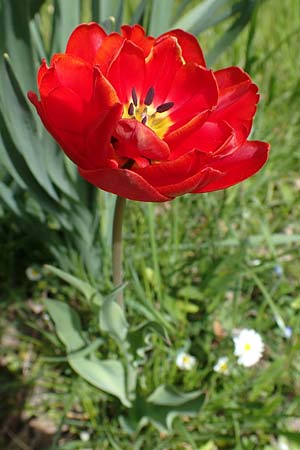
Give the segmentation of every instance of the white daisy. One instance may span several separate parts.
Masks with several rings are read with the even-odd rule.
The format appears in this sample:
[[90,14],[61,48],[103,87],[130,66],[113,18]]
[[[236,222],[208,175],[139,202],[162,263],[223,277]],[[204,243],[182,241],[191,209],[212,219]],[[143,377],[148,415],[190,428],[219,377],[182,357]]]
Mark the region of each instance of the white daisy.
[[226,356],[224,356],[219,358],[213,369],[215,372],[227,375],[229,374],[228,357]]
[[178,353],[176,359],[176,364],[179,369],[184,370],[190,370],[195,366],[196,362],[196,358],[193,356],[185,352],[182,351]]
[[259,361],[262,356],[264,349],[264,344],[261,337],[255,330],[249,329],[243,329],[237,336],[233,338],[235,348],[234,353],[238,358],[238,364],[248,367],[255,365]]
[[42,277],[42,273],[35,267],[31,266],[27,268],[25,272],[27,277],[30,281],[39,281]]
[[80,437],[81,441],[86,442],[90,440],[90,433],[86,431],[81,431],[80,433]]

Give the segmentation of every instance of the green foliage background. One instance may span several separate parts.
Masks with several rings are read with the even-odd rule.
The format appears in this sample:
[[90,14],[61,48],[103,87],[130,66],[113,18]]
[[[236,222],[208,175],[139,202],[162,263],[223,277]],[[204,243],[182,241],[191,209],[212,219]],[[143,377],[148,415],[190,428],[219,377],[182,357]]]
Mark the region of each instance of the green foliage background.
[[[281,0],[132,1],[81,1],[73,0],[37,1],[1,0],[0,5],[0,131],[0,193],[1,203],[0,230],[2,253],[0,261],[2,346],[0,352],[2,412],[3,448],[20,448],[28,442],[19,429],[30,428],[32,417],[47,418],[56,427],[50,445],[29,443],[29,448],[74,449],[194,449],[280,449],[280,442],[292,449],[300,449],[299,352],[300,315],[299,262],[300,223],[299,102],[300,97],[298,45],[300,30],[300,3],[296,0]],[[127,320],[136,326],[147,320],[167,326],[169,339],[168,346],[159,333],[151,337],[140,382],[149,395],[160,384],[174,384],[184,391],[200,390],[205,393],[205,402],[196,418],[176,418],[172,433],[161,434],[151,425],[139,434],[127,435],[116,417],[127,412],[120,403],[79,378],[67,362],[64,349],[46,312],[45,305],[50,297],[71,304],[81,317],[84,338],[105,340],[98,351],[102,358],[113,358],[118,352],[115,342],[105,332],[100,336],[94,312],[78,289],[47,273],[36,283],[27,281],[24,269],[34,264],[53,263],[90,284],[105,297],[112,291],[109,243],[114,200],[112,195],[97,191],[78,177],[74,168],[62,155],[51,138],[42,128],[26,99],[27,89],[35,89],[35,75],[41,57],[63,49],[71,31],[80,21],[94,18],[109,30],[125,22],[140,22],[154,35],[177,26],[198,34],[209,64],[215,68],[238,64],[247,69],[260,87],[261,101],[253,132],[253,138],[272,142],[271,158],[263,171],[244,183],[223,192],[179,198],[169,204],[149,205],[129,202],[125,222],[125,255]],[[251,369],[238,368],[233,357],[232,329],[251,327],[261,334],[267,347],[263,361]],[[176,354],[183,347],[196,357],[198,365],[190,372],[180,372],[175,365]],[[229,356],[234,371],[226,378],[213,372],[215,361],[225,353]],[[79,439],[82,430],[90,432],[90,442],[84,443]],[[293,329],[292,339],[284,338],[285,325]],[[11,417],[18,417],[18,426],[12,425]]]

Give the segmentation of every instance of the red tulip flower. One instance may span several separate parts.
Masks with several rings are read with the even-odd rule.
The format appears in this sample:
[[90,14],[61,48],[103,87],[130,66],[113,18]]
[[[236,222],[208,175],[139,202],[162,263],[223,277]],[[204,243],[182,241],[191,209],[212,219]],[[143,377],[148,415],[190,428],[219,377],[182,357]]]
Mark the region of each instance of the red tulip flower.
[[28,94],[45,126],[68,156],[77,165],[81,176],[99,188],[133,200],[157,202],[166,201],[186,193],[201,193],[227,188],[251,176],[261,168],[268,157],[269,145],[263,142],[247,140],[259,97],[257,87],[243,70],[237,67],[231,67],[213,72],[206,68],[204,57],[195,37],[181,30],[173,30],[155,38],[147,36],[140,25],[122,27],[121,32],[108,34],[96,23],[79,25],[70,36],[65,53],[53,55],[49,68],[44,60],[38,72],[38,85],[40,100],[32,91]]

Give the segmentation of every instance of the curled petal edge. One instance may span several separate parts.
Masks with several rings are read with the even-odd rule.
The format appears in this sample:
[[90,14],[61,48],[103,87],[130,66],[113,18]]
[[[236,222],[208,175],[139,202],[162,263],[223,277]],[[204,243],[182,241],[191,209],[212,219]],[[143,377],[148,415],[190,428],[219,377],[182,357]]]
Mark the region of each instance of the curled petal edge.
[[97,187],[120,196],[131,200],[149,202],[162,202],[171,200],[171,198],[162,194],[136,173],[126,169],[116,169],[107,167],[95,170],[85,170],[79,167],[78,169],[81,176]]

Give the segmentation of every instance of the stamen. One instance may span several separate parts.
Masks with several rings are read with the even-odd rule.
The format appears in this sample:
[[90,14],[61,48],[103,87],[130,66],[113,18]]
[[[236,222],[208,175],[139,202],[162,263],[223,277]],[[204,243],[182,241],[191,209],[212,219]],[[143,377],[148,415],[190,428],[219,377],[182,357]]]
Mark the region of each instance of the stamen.
[[147,120],[147,116],[145,115],[142,120],[142,122],[141,120],[142,124],[146,125]]
[[144,102],[144,104],[150,106],[152,102],[154,97],[155,92],[153,87],[150,87],[146,95]]
[[138,104],[137,96],[135,88],[133,86],[132,91],[132,98],[134,105],[135,106],[139,105]]
[[134,113],[134,106],[132,102],[131,102],[128,108],[128,113],[131,117]]
[[158,113],[162,113],[169,110],[170,109],[174,106],[174,102],[169,102],[162,104],[157,107],[156,110]]

